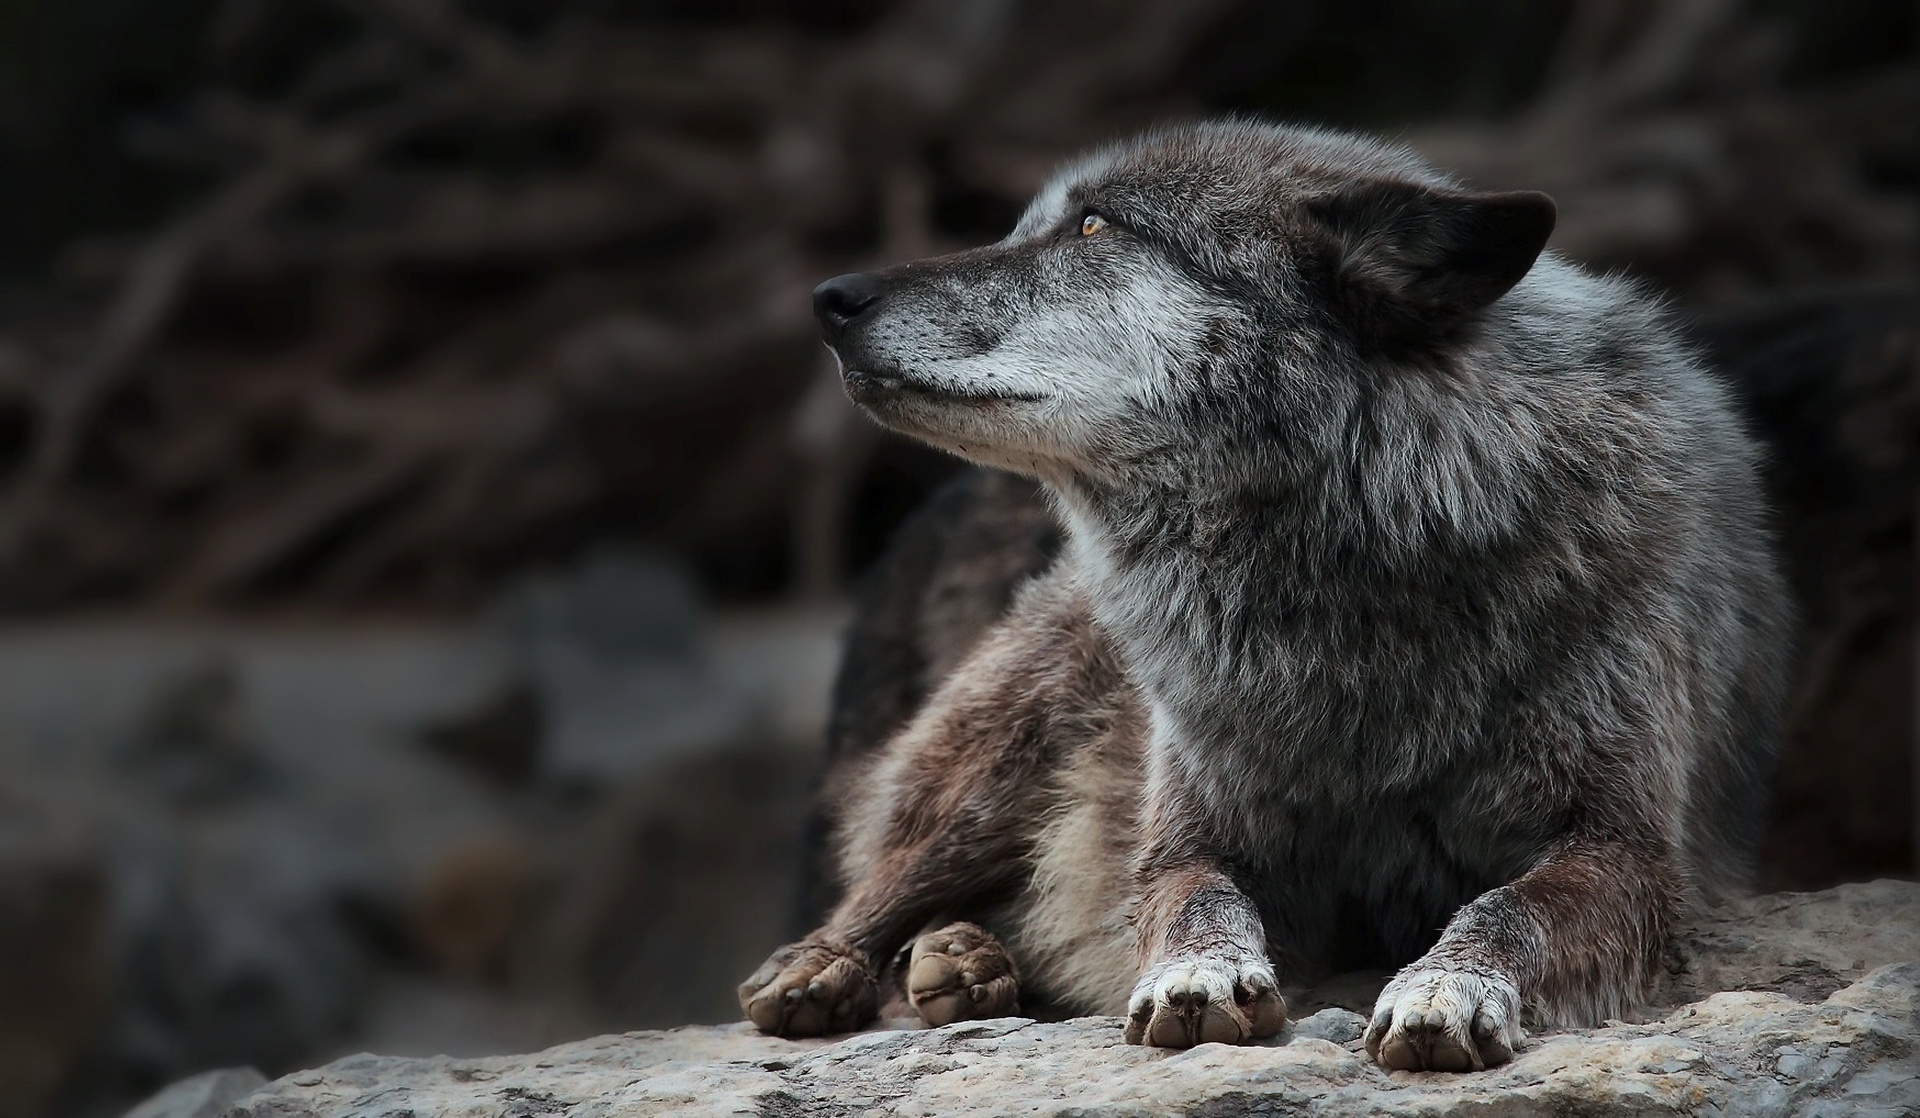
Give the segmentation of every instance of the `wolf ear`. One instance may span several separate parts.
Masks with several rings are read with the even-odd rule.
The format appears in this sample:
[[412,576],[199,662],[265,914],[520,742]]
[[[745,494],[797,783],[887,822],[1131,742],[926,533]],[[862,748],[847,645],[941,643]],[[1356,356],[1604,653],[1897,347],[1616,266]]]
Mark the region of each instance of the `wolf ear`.
[[1346,302],[1367,321],[1358,324],[1397,336],[1449,330],[1503,295],[1527,273],[1544,247],[1555,223],[1556,209],[1551,197],[1537,192],[1476,193],[1393,182],[1373,182],[1311,203],[1310,211],[1335,236],[1335,280]]

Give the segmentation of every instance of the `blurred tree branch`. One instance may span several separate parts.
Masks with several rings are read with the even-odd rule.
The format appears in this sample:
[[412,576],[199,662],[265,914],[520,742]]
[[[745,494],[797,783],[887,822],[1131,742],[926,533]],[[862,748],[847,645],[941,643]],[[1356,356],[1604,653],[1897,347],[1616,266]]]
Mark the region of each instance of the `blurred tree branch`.
[[[1246,3],[899,2],[856,28],[613,17],[604,6],[555,4],[521,23],[454,0],[312,0],[340,31],[261,92],[214,85],[174,125],[136,130],[141,151],[215,171],[225,183],[147,238],[80,245],[67,255],[69,283],[111,281],[113,290],[79,345],[16,322],[0,403],[30,417],[0,499],[0,581],[14,610],[114,596],[187,605],[255,599],[467,601],[513,565],[609,532],[696,550],[733,547],[744,526],[788,523],[793,584],[818,593],[838,583],[852,499],[881,440],[849,411],[821,362],[806,308],[811,284],[837,271],[949,249],[999,233],[1056,158],[1107,135],[1208,110],[1207,44],[1252,20]],[[1575,3],[1534,106],[1504,121],[1422,129],[1408,140],[1478,183],[1546,188],[1562,201],[1557,248],[1604,267],[1631,267],[1696,300],[1827,277],[1910,275],[1919,240],[1911,200],[1875,176],[1914,173],[1908,124],[1920,114],[1920,75],[1911,56],[1850,79],[1794,84],[1780,74],[1793,29],[1732,0],[1613,3]],[[267,58],[294,6],[231,3],[214,40],[231,59]],[[1323,6],[1305,5],[1266,31],[1277,55],[1314,49],[1308,25]]]

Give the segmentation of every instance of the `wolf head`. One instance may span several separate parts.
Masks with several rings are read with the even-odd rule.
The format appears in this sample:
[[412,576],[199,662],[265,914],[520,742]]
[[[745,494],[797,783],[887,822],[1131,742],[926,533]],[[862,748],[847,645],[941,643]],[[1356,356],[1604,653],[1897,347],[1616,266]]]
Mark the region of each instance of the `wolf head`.
[[835,277],[815,289],[815,307],[854,402],[888,426],[974,460],[1065,486],[1073,482],[1219,485],[1234,477],[1254,485],[1304,451],[1381,376],[1443,374],[1451,353],[1472,337],[1485,311],[1530,270],[1554,224],[1554,204],[1541,193],[1467,193],[1401,149],[1338,133],[1235,122],[1169,129],[1099,152],[1068,167],[1038,193],[1010,235],[998,244],[876,272]]

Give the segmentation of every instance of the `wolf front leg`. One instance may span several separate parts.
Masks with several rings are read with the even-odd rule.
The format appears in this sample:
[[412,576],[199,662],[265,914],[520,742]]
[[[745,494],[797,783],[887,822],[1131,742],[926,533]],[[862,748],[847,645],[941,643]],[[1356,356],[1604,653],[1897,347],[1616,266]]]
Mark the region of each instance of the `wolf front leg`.
[[[1100,727],[1089,725],[1085,712],[1114,708],[1126,685],[1074,597],[1063,585],[1043,578],[1023,592],[1007,616],[866,767],[837,783],[847,790],[840,817],[840,869],[848,891],[820,929],[799,943],[782,948],[738,989],[744,1014],[764,1031],[787,1037],[851,1031],[873,1020],[880,1004],[879,976],[887,959],[934,921],[958,916],[984,896],[1015,887],[1029,871],[1027,856],[1045,819],[1061,758]],[[1012,1013],[1019,993],[1011,964],[993,936],[972,924],[952,924],[923,936],[913,955],[908,994],[928,1023]]]
[[[944,696],[877,757],[849,809],[843,862],[850,887],[820,928],[801,942],[780,949],[738,989],[743,1011],[762,1031],[783,1036],[814,1036],[855,1030],[874,1019],[881,1001],[879,980],[886,961],[915,933],[988,891],[1008,886],[1022,870],[1025,837],[1015,818],[1040,781],[1040,758],[1023,735],[981,733],[995,722],[992,707],[983,695]],[[1000,945],[978,928],[946,928],[946,940],[962,945],[958,956],[984,952],[972,974],[963,964],[950,976],[970,998],[973,986],[1002,1013],[1012,1011],[1017,989],[1010,981],[991,988],[970,978],[992,979],[1009,969],[992,960]]]
[[1399,972],[1380,995],[1364,1041],[1373,1059],[1393,1070],[1475,1071],[1505,1062],[1521,1042],[1521,1006],[1533,1008],[1547,1023],[1591,1025],[1622,1012],[1644,991],[1660,961],[1677,907],[1677,876],[1668,857],[1652,843],[1595,839],[1568,841],[1516,881],[1486,893],[1456,914],[1432,950]]
[[1128,1043],[1183,1048],[1206,1042],[1241,1043],[1278,1034],[1286,1018],[1257,909],[1214,859],[1196,858],[1174,865],[1157,865],[1150,860],[1140,876],[1140,896],[1134,918],[1145,967],[1130,996],[1125,1038]]
[[[1023,851],[1003,833],[975,833],[953,825],[937,826],[921,841],[904,841],[859,880],[821,928],[800,942],[781,948],[738,988],[743,1012],[761,1031],[789,1038],[851,1032],[874,1020],[881,1002],[880,977],[887,961],[912,936],[981,893],[1005,885],[1020,872]],[[918,937],[911,958],[909,999],[930,1025],[970,1017],[1002,1016],[1018,1009],[1018,986],[1011,962],[995,937],[975,924],[955,921]]]

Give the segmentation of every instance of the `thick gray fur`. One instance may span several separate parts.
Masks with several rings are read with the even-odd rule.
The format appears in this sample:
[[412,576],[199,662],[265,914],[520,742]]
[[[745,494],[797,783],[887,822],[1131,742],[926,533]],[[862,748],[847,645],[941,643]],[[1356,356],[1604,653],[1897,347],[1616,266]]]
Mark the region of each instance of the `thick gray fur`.
[[[1081,159],[1048,184],[1002,243],[862,277],[871,299],[827,326],[854,399],[880,422],[980,463],[1039,479],[1068,533],[1064,557],[1047,578],[1117,656],[1145,718],[1138,818],[1127,825],[1128,917],[1139,948],[1128,1038],[1162,1045],[1256,1036],[1274,978],[1302,977],[1377,957],[1408,965],[1380,999],[1367,1047],[1388,1066],[1461,1070],[1500,1061],[1520,1042],[1520,1006],[1547,1023],[1584,1023],[1625,1011],[1647,986],[1677,914],[1746,878],[1779,731],[1791,614],[1760,495],[1758,452],[1727,396],[1644,290],[1542,252],[1553,210],[1541,195],[1471,193],[1401,149],[1340,133],[1233,122],[1163,130]],[[843,813],[849,879],[881,872],[889,811],[869,801]],[[941,765],[898,760],[874,782],[883,801],[890,781],[959,779]],[[965,896],[923,903],[911,874],[900,885],[904,910],[966,915]],[[1067,760],[1045,755],[1019,777],[1045,783]],[[821,940],[859,941],[845,912]],[[978,891],[975,876],[925,877]]]

